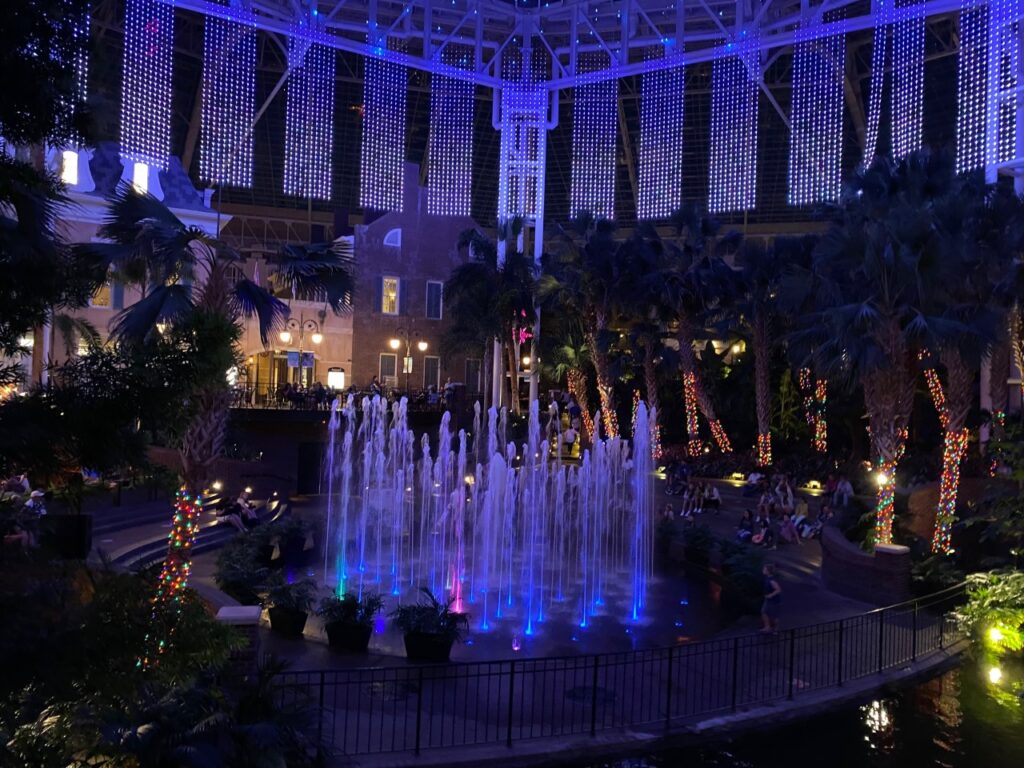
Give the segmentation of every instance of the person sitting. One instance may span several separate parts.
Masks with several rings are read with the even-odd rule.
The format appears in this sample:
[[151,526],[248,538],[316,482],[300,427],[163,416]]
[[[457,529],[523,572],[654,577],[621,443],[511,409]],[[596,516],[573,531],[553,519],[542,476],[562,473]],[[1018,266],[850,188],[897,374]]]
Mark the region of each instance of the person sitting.
[[822,504],[821,510],[819,512],[817,519],[812,522],[807,523],[804,527],[802,533],[803,538],[810,539],[820,537],[823,527],[831,521],[834,517],[834,512],[831,506],[827,502]]
[[28,499],[22,507],[23,511],[32,515],[38,518],[47,515],[45,504],[45,494],[42,490],[36,489],[31,492]]
[[781,540],[788,544],[792,544],[803,545],[799,533],[792,516],[788,513],[784,513],[782,521],[779,527],[779,536]]
[[787,477],[783,475],[776,486],[775,491],[775,496],[779,509],[784,513],[792,513],[794,508],[794,493]]
[[834,493],[832,497],[832,505],[836,507],[840,506],[844,508],[848,506],[849,501],[853,494],[853,488],[848,478],[845,474],[840,477]]
[[717,485],[711,483],[707,483],[704,490],[703,508],[708,511],[712,511],[716,514],[720,513],[721,503],[721,497]]
[[664,507],[662,513],[663,519],[669,520],[673,520],[675,516],[675,512],[671,503],[667,503]]
[[754,529],[754,523],[751,511],[748,509],[744,511],[737,527],[736,537],[739,541],[744,542],[749,541],[753,535]]
[[767,490],[762,493],[758,503],[757,510],[758,516],[766,518],[770,517],[774,510],[775,506],[775,496]]
[[217,508],[216,513],[218,523],[225,522],[230,524],[243,533],[247,532],[247,528],[242,518],[242,510],[237,499],[236,501],[226,505]]
[[237,498],[236,503],[241,521],[246,528],[252,528],[259,525],[259,521],[256,509],[250,500],[251,492],[251,488],[245,488]]
[[761,490],[761,485],[764,478],[764,474],[756,470],[752,470],[747,477],[742,492],[744,497],[750,497],[758,495]]
[[754,533],[750,541],[755,544],[774,549],[776,545],[775,540],[775,534],[770,520],[766,517],[758,517],[754,522]]

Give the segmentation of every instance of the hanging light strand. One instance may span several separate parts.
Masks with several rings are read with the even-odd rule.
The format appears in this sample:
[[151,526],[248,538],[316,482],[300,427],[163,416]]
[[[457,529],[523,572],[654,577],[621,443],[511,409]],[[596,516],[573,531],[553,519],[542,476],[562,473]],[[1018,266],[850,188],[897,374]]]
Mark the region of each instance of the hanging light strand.
[[[585,212],[604,219],[614,219],[614,200],[617,138],[618,130],[618,78],[607,78],[602,80],[577,82],[573,90],[572,165],[570,200],[570,216],[574,218]],[[607,68],[611,57],[606,53],[582,53],[577,60],[577,75]]]
[[252,126],[255,113],[256,30],[254,13],[245,6],[231,6],[228,12],[236,18],[232,20],[211,16],[205,18],[201,121],[201,136],[199,162],[201,179],[216,184],[252,188],[253,138]]
[[739,41],[725,45],[725,55],[715,59],[712,66],[711,145],[708,209],[712,213],[719,213],[749,210],[756,206],[757,190],[758,82],[760,70],[760,54],[756,30],[749,32],[744,30]]
[[287,88],[283,186],[284,194],[326,200],[331,199],[336,56],[334,49],[316,41],[313,19],[302,18],[298,23],[296,33],[289,40],[288,58],[291,71]]
[[427,200],[428,213],[436,215],[469,216],[471,212],[475,99],[475,86],[471,81],[446,74],[444,70],[469,69],[473,66],[473,50],[467,46],[449,43],[441,53],[444,69],[431,75]]
[[173,5],[157,0],[127,0],[126,7],[123,63],[120,155],[126,160],[166,170],[171,144],[172,74],[173,65],[174,15]]
[[960,15],[960,50],[958,60],[957,172],[971,171],[985,165],[986,110],[989,6],[981,0],[962,0]]
[[[681,207],[683,202],[683,135],[685,68],[681,65],[644,73],[641,78],[640,133],[638,147],[638,186],[637,217],[642,220],[666,218]],[[660,45],[657,50],[663,57],[671,54]]]

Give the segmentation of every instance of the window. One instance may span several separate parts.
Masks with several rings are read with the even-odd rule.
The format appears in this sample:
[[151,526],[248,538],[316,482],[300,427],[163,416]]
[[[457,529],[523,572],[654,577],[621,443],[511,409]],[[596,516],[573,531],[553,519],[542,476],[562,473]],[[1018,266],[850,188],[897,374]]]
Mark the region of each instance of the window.
[[136,192],[140,194],[148,194],[148,185],[149,171],[148,167],[145,163],[135,162],[133,166],[133,170],[132,185]]
[[426,319],[441,320],[442,316],[443,290],[443,283],[436,281],[428,281],[426,295]]
[[397,384],[397,355],[392,353],[380,353],[379,374],[380,378],[383,383],[393,385]]
[[399,314],[399,278],[386,276],[382,278],[382,284],[380,310],[384,314],[395,315]]
[[435,356],[426,356],[424,359],[424,388],[428,388],[432,385],[438,389],[440,382],[440,358]]
[[401,228],[396,228],[387,232],[382,243],[387,246],[400,248],[402,243],[402,232]]
[[90,300],[90,305],[94,307],[110,308],[112,304],[112,283],[108,281],[96,290]]
[[465,383],[468,393],[480,393],[482,390],[482,382],[481,378],[482,366],[480,359],[466,359],[465,364]]
[[61,180],[65,185],[72,186],[79,184],[79,156],[77,152],[73,150],[63,150],[61,160]]

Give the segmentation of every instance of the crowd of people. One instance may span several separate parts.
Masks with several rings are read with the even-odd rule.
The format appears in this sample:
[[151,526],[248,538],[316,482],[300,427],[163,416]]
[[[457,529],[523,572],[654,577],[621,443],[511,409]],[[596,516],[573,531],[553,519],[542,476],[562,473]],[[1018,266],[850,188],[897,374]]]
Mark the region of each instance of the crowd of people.
[[6,479],[0,486],[0,499],[8,511],[0,521],[3,544],[16,546],[25,549],[37,547],[39,543],[40,519],[47,514],[45,492],[39,489],[32,489],[27,476],[23,474]]

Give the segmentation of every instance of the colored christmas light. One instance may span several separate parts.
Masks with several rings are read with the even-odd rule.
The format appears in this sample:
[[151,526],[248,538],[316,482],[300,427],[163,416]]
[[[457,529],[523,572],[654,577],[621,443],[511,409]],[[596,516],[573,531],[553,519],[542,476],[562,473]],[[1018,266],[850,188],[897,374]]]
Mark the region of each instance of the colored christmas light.
[[757,184],[758,74],[761,70],[756,32],[744,33],[740,42],[727,44],[724,49],[727,55],[714,59],[712,67],[711,144],[708,211],[715,213],[750,210],[756,206]]
[[[614,219],[614,199],[617,137],[618,131],[618,79],[610,78],[597,81],[575,83],[573,102],[572,161],[570,204],[570,216],[574,218],[586,211],[599,218]],[[594,53],[580,55],[577,66],[580,74],[606,68],[610,63],[608,53]]]
[[254,13],[246,6],[231,6],[230,12],[237,19],[228,20],[212,16],[205,18],[200,148],[199,165],[201,179],[215,184],[248,187],[252,187],[253,155],[253,137],[252,126],[255,113],[256,30]]
[[[427,199],[428,214],[470,216],[471,210],[475,98],[475,87],[472,82],[438,72],[431,75]],[[446,66],[455,69],[467,69],[473,65],[473,51],[466,46],[450,44],[442,52],[442,59]]]
[[765,433],[759,433],[757,437],[757,464],[761,467],[766,467],[771,465],[772,461],[772,456],[771,435],[769,431]]
[[174,8],[172,4],[153,0],[127,0],[126,6],[123,63],[120,154],[123,159],[166,170],[171,144],[172,77],[174,33]]
[[1017,140],[1016,121],[1018,98],[1017,88],[1020,51],[1020,40],[1017,20],[1020,15],[1019,3],[1014,0],[989,0],[989,10],[986,112],[988,130],[985,136],[985,152],[986,164],[990,166],[1007,161],[1015,157]]
[[816,38],[817,25],[802,24],[798,30],[793,59],[793,87],[790,142],[788,200],[791,205],[805,205],[838,200],[841,188],[841,170],[844,87],[845,34]]
[[688,451],[691,456],[699,455],[702,447],[699,435],[698,416],[698,410],[695,373],[685,372],[683,378],[684,400],[687,424],[688,444]]
[[146,669],[159,663],[159,657],[165,650],[169,641],[168,637],[157,638],[154,633],[162,630],[173,632],[174,616],[179,611],[183,592],[187,587],[191,569],[191,553],[199,528],[199,521],[202,510],[202,499],[200,495],[193,495],[183,487],[176,492],[175,509],[171,530],[168,536],[168,551],[158,578],[151,620],[151,631],[146,635],[145,651],[137,665]]
[[640,129],[638,149],[638,172],[637,217],[642,220],[668,217],[683,205],[683,181],[682,183],[685,68],[681,66],[644,73],[641,78]]
[[598,388],[601,404],[601,420],[604,438],[614,438],[619,436],[619,428],[616,411],[613,405],[612,391],[610,387],[602,387],[599,383]]
[[924,373],[927,385],[932,401],[937,413],[940,424],[944,429],[948,426],[949,420],[949,415],[944,392],[937,372],[934,368],[930,367],[925,369]]
[[719,419],[709,420],[709,426],[713,437],[719,449],[724,453],[732,453],[732,447],[727,435]]
[[806,422],[813,427],[815,423],[814,394],[811,385],[811,370],[808,368],[800,368],[798,375],[798,386],[801,393]]
[[[875,543],[882,544],[892,544],[892,531],[895,509],[896,469],[905,452],[909,431],[905,426],[898,431],[892,457],[878,456],[875,461],[875,479],[878,486],[875,513]],[[869,426],[868,433],[870,438],[871,430]]]
[[636,423],[638,410],[641,399],[639,390],[634,388],[633,393],[631,407],[631,434],[635,440],[636,430]]
[[822,378],[816,380],[814,399],[815,403],[814,422],[814,446],[817,453],[826,454],[828,449],[827,434],[827,380]]
[[924,8],[920,2],[895,9],[896,21],[892,29],[892,153],[894,158],[900,159],[921,148],[923,137],[925,26]]
[[964,428],[959,430],[947,430],[945,435],[943,457],[943,467],[940,485],[940,493],[931,549],[933,553],[950,555],[954,551],[951,544],[951,531],[955,516],[961,463],[966,453],[969,434],[968,429]]
[[960,15],[960,48],[958,62],[957,172],[964,172],[983,167],[985,163],[986,109],[987,103],[988,29],[989,7],[983,0],[962,0]]
[[286,195],[327,200],[331,199],[336,56],[334,49],[315,41],[314,20],[304,18],[299,20],[296,34],[289,39],[288,57],[291,70],[287,87],[284,159],[283,190]]

